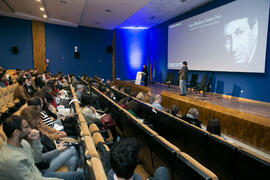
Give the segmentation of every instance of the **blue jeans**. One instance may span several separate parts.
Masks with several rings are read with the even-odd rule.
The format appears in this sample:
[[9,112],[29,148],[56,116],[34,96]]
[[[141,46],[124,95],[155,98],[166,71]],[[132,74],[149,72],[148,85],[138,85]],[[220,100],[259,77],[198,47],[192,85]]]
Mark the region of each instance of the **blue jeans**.
[[155,171],[154,176],[150,179],[153,180],[169,180],[169,172],[167,168],[160,166],[162,167],[157,168]]
[[76,168],[79,162],[79,159],[77,151],[75,147],[73,146],[70,147],[66,149],[66,150],[62,152],[51,160],[50,163],[50,167],[45,171],[44,172],[45,177],[47,173],[50,173],[55,171],[63,165],[67,165],[69,171],[75,171]]
[[53,177],[62,179],[67,180],[84,180],[84,177],[83,172],[77,171],[74,171],[70,172],[50,172],[43,176],[48,177]]
[[180,80],[179,87],[180,85],[180,95],[186,94],[186,80]]

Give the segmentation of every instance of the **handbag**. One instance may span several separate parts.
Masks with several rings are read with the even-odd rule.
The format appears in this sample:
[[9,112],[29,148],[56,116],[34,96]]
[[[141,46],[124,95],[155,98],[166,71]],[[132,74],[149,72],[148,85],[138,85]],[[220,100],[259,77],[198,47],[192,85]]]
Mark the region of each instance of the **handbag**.
[[40,136],[42,146],[43,144],[43,148],[42,152],[45,153],[56,149],[56,147],[54,143],[49,137],[44,134],[43,135],[40,131]]
[[101,131],[102,130],[104,130],[111,127],[116,125],[116,123],[112,118],[110,114],[108,114],[104,115],[103,117],[101,117],[100,121],[102,125]]

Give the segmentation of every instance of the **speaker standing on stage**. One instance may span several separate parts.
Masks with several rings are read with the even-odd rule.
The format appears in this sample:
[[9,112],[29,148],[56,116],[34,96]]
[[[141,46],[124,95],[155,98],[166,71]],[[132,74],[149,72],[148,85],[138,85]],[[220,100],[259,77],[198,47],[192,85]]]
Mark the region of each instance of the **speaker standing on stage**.
[[186,82],[188,77],[188,73],[187,62],[185,61],[183,61],[182,66],[179,72],[179,78],[180,94],[181,96],[185,96],[186,94]]
[[147,86],[148,86],[148,70],[146,66],[144,64],[143,67],[143,74],[144,72],[143,76],[144,80],[144,85]]

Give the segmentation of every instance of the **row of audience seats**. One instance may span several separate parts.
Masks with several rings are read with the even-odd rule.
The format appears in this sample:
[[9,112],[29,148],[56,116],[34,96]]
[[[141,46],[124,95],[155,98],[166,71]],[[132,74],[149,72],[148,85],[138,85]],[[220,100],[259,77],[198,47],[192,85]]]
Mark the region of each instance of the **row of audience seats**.
[[[132,98],[140,103],[140,108],[138,116],[153,125],[153,130],[170,142],[174,144],[182,150],[190,155],[206,167],[215,173],[221,179],[233,179],[237,180],[251,178],[267,179],[270,175],[270,161],[264,158],[234,144],[230,143],[219,137],[211,134],[178,118],[171,115],[163,111],[156,109],[153,112],[153,107],[134,98]],[[120,99],[128,96],[128,95],[112,88],[113,91],[117,99]],[[248,164],[250,170],[245,170]]]
[[23,100],[14,99],[14,92],[15,90],[18,85],[19,84],[15,83],[6,87],[0,88],[0,123],[1,123],[9,116],[20,109],[20,107],[24,105],[25,103],[25,101]]
[[[81,112],[79,104],[76,100],[74,103],[76,112],[78,116],[78,123],[80,127],[80,132],[81,140],[85,150],[85,158],[87,167],[89,174],[89,178],[92,180],[106,180],[107,178],[98,152],[96,148],[96,146],[99,142],[104,143],[103,139],[98,132],[99,131],[94,131],[90,133],[90,130]],[[72,88],[70,77],[68,77],[69,82],[70,84],[70,88],[74,99],[77,99],[77,97],[73,87]]]
[[101,104],[105,107],[109,108],[109,112],[111,113],[113,118],[117,123],[122,134],[126,137],[135,137],[137,141],[140,150],[139,155],[139,159],[144,167],[149,173],[153,174],[155,169],[160,166],[166,166],[169,170],[171,179],[218,179],[216,175],[203,166],[194,159],[185,153],[162,137],[157,133],[148,127],[129,113],[129,112],[122,108],[95,88],[91,86],[91,90],[97,94],[100,98]]

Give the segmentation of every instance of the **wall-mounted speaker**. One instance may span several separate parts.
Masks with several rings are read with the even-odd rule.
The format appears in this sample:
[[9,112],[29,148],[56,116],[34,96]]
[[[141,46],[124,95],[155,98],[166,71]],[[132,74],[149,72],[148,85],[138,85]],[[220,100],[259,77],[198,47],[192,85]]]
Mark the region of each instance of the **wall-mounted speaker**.
[[74,56],[76,59],[80,58],[80,53],[78,52],[74,52]]
[[106,52],[108,53],[112,53],[113,51],[113,47],[111,46],[106,46]]
[[19,46],[12,46],[11,48],[12,54],[18,54],[18,50],[19,52],[18,47]]

